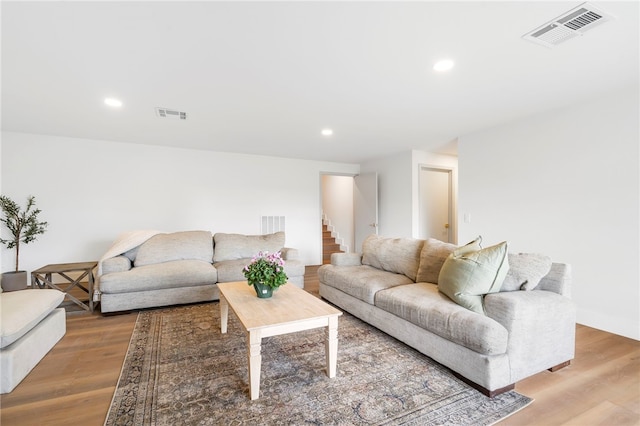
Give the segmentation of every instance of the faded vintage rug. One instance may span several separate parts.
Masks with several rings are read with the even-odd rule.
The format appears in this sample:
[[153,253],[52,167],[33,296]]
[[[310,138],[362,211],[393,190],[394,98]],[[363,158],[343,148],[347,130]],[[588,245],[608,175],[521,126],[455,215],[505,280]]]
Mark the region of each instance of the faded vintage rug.
[[260,399],[250,401],[245,333],[230,309],[228,334],[220,334],[219,304],[212,303],[140,312],[105,425],[268,425],[272,424],[361,425],[490,425],[530,404],[533,400],[512,391],[490,399],[457,379],[446,369],[429,358],[371,326],[346,313],[339,320],[337,375],[332,380],[327,377],[325,370],[324,331],[319,329],[263,339]]

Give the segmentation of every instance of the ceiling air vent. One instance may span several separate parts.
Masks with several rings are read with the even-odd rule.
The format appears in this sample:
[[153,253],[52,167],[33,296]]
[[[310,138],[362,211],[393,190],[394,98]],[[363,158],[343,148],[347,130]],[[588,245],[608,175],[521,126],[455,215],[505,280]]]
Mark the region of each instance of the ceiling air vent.
[[598,25],[614,18],[613,16],[602,11],[587,2],[583,4],[550,21],[528,33],[523,36],[524,39],[549,47],[554,47],[563,42],[572,38],[583,35],[583,33]]
[[161,118],[168,118],[173,119],[186,120],[187,116],[187,114],[188,113],[179,111],[166,108],[156,107],[158,108],[155,108],[157,116]]

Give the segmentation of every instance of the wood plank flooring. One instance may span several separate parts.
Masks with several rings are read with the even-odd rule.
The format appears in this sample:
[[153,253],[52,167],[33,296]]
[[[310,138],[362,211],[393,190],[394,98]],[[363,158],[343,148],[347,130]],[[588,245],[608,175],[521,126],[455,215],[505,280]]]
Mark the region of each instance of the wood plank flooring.
[[[79,424],[90,426],[103,424],[115,389],[137,315],[135,313],[111,316],[81,312],[67,314],[67,333],[12,393],[0,396],[0,426],[39,426]],[[535,399],[534,403],[503,421],[499,425],[604,425],[613,426],[640,425],[640,342],[580,325],[577,328],[577,355],[571,366],[554,373],[544,372],[517,383],[515,390]],[[308,266],[305,277],[305,289],[316,295],[318,291],[317,266]]]

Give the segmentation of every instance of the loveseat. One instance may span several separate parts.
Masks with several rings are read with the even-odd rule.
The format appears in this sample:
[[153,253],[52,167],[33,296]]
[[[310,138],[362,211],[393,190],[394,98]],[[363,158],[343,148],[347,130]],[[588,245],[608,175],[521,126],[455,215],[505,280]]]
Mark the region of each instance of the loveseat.
[[514,388],[516,382],[546,369],[554,370],[567,365],[574,356],[575,342],[575,309],[570,297],[571,273],[569,264],[553,263],[546,255],[509,253],[505,242],[500,248],[502,258],[492,253],[501,262],[496,276],[490,283],[491,293],[475,295],[480,305],[464,307],[441,291],[446,270],[456,267],[456,261],[463,261],[474,268],[482,264],[484,251],[460,247],[433,239],[421,240],[417,239],[385,238],[373,235],[364,240],[362,253],[332,253],[331,265],[323,265],[318,270],[320,296],[412,347],[452,370],[456,375],[488,396],[493,396]]
[[0,288],[0,393],[10,393],[23,380],[40,361],[66,333],[66,320],[65,309],[59,307],[64,298],[64,292],[52,289],[29,289],[7,292],[3,292]]
[[285,262],[285,272],[289,278],[288,282],[302,288],[304,284],[305,265],[299,258],[297,249],[285,247],[285,232],[262,235],[250,235],[219,233],[213,235],[208,231],[186,231],[170,233],[160,233],[156,231],[134,231],[120,236],[101,259],[98,265],[96,290],[94,299],[99,299],[102,313],[207,301],[219,300],[219,292],[216,283],[245,280],[242,270],[259,251],[273,252],[280,251]]

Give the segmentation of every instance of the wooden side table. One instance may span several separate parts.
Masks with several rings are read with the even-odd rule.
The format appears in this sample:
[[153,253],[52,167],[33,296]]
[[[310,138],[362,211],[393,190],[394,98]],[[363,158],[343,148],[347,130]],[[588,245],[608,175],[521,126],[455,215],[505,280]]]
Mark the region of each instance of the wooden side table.
[[[74,303],[91,312],[94,311],[93,293],[94,281],[93,269],[98,265],[97,261],[57,264],[50,264],[33,271],[31,277],[32,288],[44,288],[49,287],[64,292]],[[88,294],[88,304],[69,293],[75,287],[79,288]],[[52,274],[56,274],[68,281],[64,283],[54,283],[52,279]],[[80,276],[76,279],[70,278],[67,274],[72,272],[81,272]],[[86,288],[80,281],[87,277],[88,285]]]

